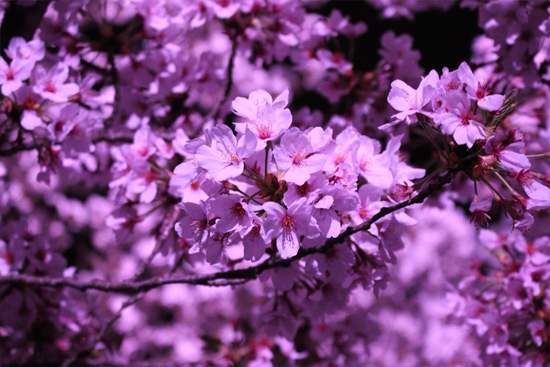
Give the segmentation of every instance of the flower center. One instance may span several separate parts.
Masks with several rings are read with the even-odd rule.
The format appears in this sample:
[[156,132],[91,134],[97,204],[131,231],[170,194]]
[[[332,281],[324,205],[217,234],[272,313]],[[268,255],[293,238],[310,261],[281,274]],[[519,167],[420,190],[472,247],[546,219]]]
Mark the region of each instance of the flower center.
[[199,235],[203,232],[206,227],[206,220],[199,220],[191,222],[190,227],[192,233],[195,238],[199,237]]
[[257,129],[258,131],[258,137],[261,139],[266,139],[270,137],[271,137],[271,129],[266,125],[259,125]]
[[292,155],[293,157],[293,164],[298,165],[300,165],[304,159],[305,159],[308,154],[308,150],[304,149],[301,149],[297,151],[293,151]]
[[241,203],[236,203],[231,207],[230,211],[233,216],[239,219],[243,217],[244,216],[246,212],[244,208],[242,207]]
[[367,208],[365,207],[361,207],[358,212],[359,216],[364,220],[366,220],[368,218],[369,214],[369,212]]
[[285,231],[296,230],[295,219],[287,215],[284,216],[282,220],[283,231]]
[[8,67],[6,75],[7,80],[13,80],[14,78],[13,69],[12,71],[11,67]]
[[56,92],[56,87],[54,83],[53,82],[49,82],[44,89],[46,91],[52,93]]
[[367,159],[362,159],[359,164],[359,167],[361,171],[366,171],[370,164],[369,160]]

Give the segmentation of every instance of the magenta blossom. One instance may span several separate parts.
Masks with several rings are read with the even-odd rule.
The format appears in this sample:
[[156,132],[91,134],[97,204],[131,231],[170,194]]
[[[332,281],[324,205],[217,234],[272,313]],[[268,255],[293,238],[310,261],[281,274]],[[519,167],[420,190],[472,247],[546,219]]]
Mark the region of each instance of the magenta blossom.
[[279,169],[285,172],[284,177],[285,181],[295,183],[298,185],[302,185],[310,178],[311,174],[321,171],[327,159],[327,155],[315,153],[308,136],[296,128],[290,128],[282,137],[280,147],[276,147],[273,154]]
[[290,126],[292,122],[292,116],[289,110],[285,107],[288,103],[288,90],[286,90],[273,101],[271,96],[265,90],[258,90],[251,93],[248,99],[237,97],[232,105],[235,114],[246,118],[251,122],[241,123],[235,123],[235,128],[237,132],[244,134],[247,128],[251,130],[258,140],[257,145],[255,150],[260,150],[266,147],[268,141],[273,141],[283,134]]
[[389,168],[389,159],[381,154],[379,154],[380,147],[378,142],[365,136],[360,136],[358,140],[351,148],[353,156],[358,173],[362,175],[368,182],[378,187],[385,189],[389,188],[393,180],[393,176]]
[[486,86],[482,86],[481,82],[476,78],[468,64],[466,62],[462,62],[458,69],[458,77],[462,83],[466,92],[470,98],[477,101],[480,108],[489,111],[495,111],[500,108],[504,100],[504,95],[498,94],[488,95],[488,91]]
[[199,166],[207,170],[214,180],[218,181],[222,181],[239,176],[244,171],[244,159],[249,157],[254,151],[256,147],[256,139],[250,130],[246,129],[245,133],[238,143],[232,131],[226,125],[218,125],[212,129],[212,146],[203,145],[198,148],[195,156],[195,160]]
[[287,210],[277,203],[271,202],[264,203],[262,207],[266,212],[267,216],[263,224],[267,241],[276,238],[277,242],[277,248],[282,258],[290,258],[297,254],[300,247],[300,236],[305,235],[305,236],[313,234],[318,229],[316,221],[311,215],[311,207],[305,205],[305,200],[301,199],[293,203]]
[[69,75],[69,70],[67,66],[61,63],[59,63],[51,69],[47,70],[39,64],[34,72],[34,79],[35,85],[33,89],[36,93],[40,94],[43,98],[48,99],[54,102],[67,102],[69,98],[79,92],[79,86],[75,83],[65,83]]
[[466,95],[462,93],[454,91],[448,93],[446,98],[447,102],[447,112],[436,113],[434,119],[436,123],[441,126],[441,129],[445,134],[452,135],[456,143],[460,145],[467,145],[468,149],[472,147],[476,141],[485,139],[486,135],[485,129],[483,125],[476,121],[476,117],[470,107],[470,101]]
[[488,221],[492,218],[486,213],[491,209],[492,201],[492,197],[479,201],[477,196],[471,204],[469,209],[472,214],[470,222],[473,222],[476,228],[479,229],[479,227],[488,227]]
[[7,96],[19,89],[23,85],[23,81],[29,78],[35,62],[31,60],[25,60],[17,58],[12,60],[9,66],[4,59],[0,57],[0,83],[2,86],[1,90],[3,95]]
[[396,122],[404,120],[408,125],[417,121],[416,113],[426,114],[430,114],[422,109],[430,102],[435,93],[439,77],[436,71],[432,70],[425,78],[423,78],[416,90],[411,87],[401,80],[396,80],[391,83],[391,89],[388,98],[388,102],[392,107],[400,112],[392,116],[396,121],[384,126],[390,126],[395,124]]
[[245,232],[252,223],[252,217],[247,203],[241,200],[241,197],[237,195],[223,195],[214,199],[210,203],[212,213],[220,218],[216,224],[216,230],[221,233],[225,233],[233,230]]
[[188,202],[178,204],[179,208],[183,209],[186,215],[176,223],[175,228],[179,236],[185,238],[194,239],[195,243],[193,247],[188,251],[191,253],[195,253],[199,251],[210,236],[210,229],[207,211],[203,201],[198,204]]

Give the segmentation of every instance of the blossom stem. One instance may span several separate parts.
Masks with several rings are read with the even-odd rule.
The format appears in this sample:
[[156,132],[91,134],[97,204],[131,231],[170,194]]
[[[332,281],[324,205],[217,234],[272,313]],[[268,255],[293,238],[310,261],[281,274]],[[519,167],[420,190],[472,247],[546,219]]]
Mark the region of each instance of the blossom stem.
[[443,152],[439,146],[435,141],[435,140],[431,134],[428,130],[425,125],[426,123],[425,119],[421,119],[421,124],[420,124],[422,128],[428,137],[433,146],[437,149],[438,153],[448,160],[448,159],[447,155],[443,153]]
[[415,190],[421,187],[424,183],[437,176],[448,167],[442,166],[441,166],[427,176],[421,179],[413,185],[413,186]]
[[526,155],[527,158],[550,158],[550,152],[547,152],[543,153],[530,155]]
[[251,200],[260,205],[262,205],[262,204],[254,199],[254,196],[258,194],[259,191],[254,194],[251,196],[250,196],[241,190],[236,186],[234,186],[232,190],[236,191],[240,193],[246,197],[247,198],[247,202],[251,201]]
[[488,182],[484,177],[480,177],[480,178],[493,193],[494,194],[498,196],[505,207],[509,210],[511,209],[509,204],[507,200]]
[[515,191],[509,184],[498,172],[494,171],[493,170],[494,176],[495,174],[498,179],[499,177],[499,179],[510,192],[513,195],[517,195],[516,189]]
[[259,181],[264,181],[264,180],[260,175],[249,168],[245,166],[245,170],[252,176],[253,176],[253,179]]
[[254,181],[258,181],[258,179],[257,178],[250,175],[249,175],[242,173],[241,175],[244,177],[248,178]]
[[253,200],[253,201],[259,204],[256,200],[254,200],[254,197],[258,195],[262,190],[259,190],[247,198],[247,202],[249,202]]
[[267,180],[268,166],[268,159],[269,151],[271,147],[271,141],[268,141],[266,146],[265,153],[264,172],[264,180]]

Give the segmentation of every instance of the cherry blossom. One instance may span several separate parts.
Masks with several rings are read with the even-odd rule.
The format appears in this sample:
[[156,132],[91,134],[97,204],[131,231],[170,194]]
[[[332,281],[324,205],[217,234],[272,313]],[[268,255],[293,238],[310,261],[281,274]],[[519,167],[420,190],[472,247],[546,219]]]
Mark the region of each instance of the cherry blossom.
[[416,113],[426,114],[430,113],[422,110],[431,100],[435,92],[436,85],[439,79],[439,77],[436,71],[432,70],[420,83],[416,90],[400,80],[396,80],[392,82],[390,92],[388,96],[388,102],[392,107],[400,112],[392,117],[397,121],[405,120],[408,125],[417,121]]
[[[489,366],[548,367],[550,303],[550,176],[550,63],[550,21],[547,1],[465,0],[369,0],[354,3],[301,0],[138,0],[115,2],[101,0],[0,2],[3,48],[0,69],[0,360],[9,366],[174,365],[213,366]],[[419,20],[436,30],[419,41]],[[406,17],[408,35],[393,20]],[[460,18],[460,33],[445,33]],[[435,46],[436,34],[453,52]]]
[[233,103],[233,109],[237,115],[247,118],[251,122],[247,123],[235,123],[235,127],[238,132],[244,134],[247,128],[258,138],[256,150],[260,150],[266,147],[268,141],[272,141],[278,138],[283,132],[289,128],[292,121],[292,117],[289,110],[284,108],[288,102],[288,89],[281,94],[273,101],[271,96],[265,90],[259,90],[251,93],[248,99],[238,97]]
[[308,137],[296,128],[291,128],[282,135],[280,147],[274,148],[274,157],[279,169],[284,172],[284,179],[288,182],[294,183],[298,185],[303,185],[309,179],[311,174],[318,172],[322,169],[326,160],[326,155],[322,154],[316,153]]
[[72,96],[79,92],[79,86],[75,83],[65,83],[68,77],[69,71],[68,66],[58,63],[56,66],[47,71],[45,68],[39,65],[35,70],[34,77],[36,85],[33,88],[34,92],[40,94],[43,98],[48,99],[54,102],[66,102]]
[[1,90],[3,95],[7,96],[19,89],[23,85],[23,81],[29,78],[34,66],[32,60],[29,61],[17,58],[13,59],[9,65],[3,58],[0,58],[0,83],[2,86]]
[[498,110],[501,106],[504,100],[504,95],[496,94],[488,95],[487,86],[483,86],[481,82],[476,78],[468,64],[464,62],[458,67],[458,78],[463,83],[463,87],[470,98],[471,98],[477,101],[479,107],[485,110],[492,111]]
[[198,148],[195,154],[195,161],[201,167],[207,170],[216,181],[221,181],[238,176],[244,171],[244,159],[249,157],[254,151],[256,147],[256,139],[250,130],[247,129],[245,133],[238,143],[235,137],[229,128],[224,125],[217,125],[212,132],[212,146],[203,145]]
[[313,234],[318,225],[315,220],[307,211],[307,207],[304,206],[304,200],[299,200],[291,204],[287,210],[278,204],[270,202],[263,204],[262,208],[266,211],[267,216],[263,224],[265,231],[266,239],[276,239],[277,244],[277,248],[282,258],[289,258],[296,255],[300,248],[300,236],[305,235],[307,236]]
[[438,113],[435,118],[436,123],[441,126],[442,131],[448,135],[452,135],[456,143],[460,145],[466,145],[469,149],[474,145],[476,141],[484,139],[486,135],[483,125],[477,121],[470,106],[470,102],[464,94],[458,93],[449,93],[447,100],[447,108],[449,112]]

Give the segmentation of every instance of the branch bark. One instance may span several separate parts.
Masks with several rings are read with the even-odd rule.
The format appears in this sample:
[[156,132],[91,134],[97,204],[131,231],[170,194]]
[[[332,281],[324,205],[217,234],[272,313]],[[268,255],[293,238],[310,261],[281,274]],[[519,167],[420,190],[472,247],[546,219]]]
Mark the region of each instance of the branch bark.
[[292,263],[312,254],[324,253],[337,244],[341,243],[355,233],[368,230],[370,226],[382,218],[396,211],[414,204],[420,203],[451,181],[454,176],[454,172],[448,172],[408,201],[402,202],[390,207],[383,208],[368,220],[354,227],[349,227],[337,237],[328,239],[322,246],[300,250],[296,256],[288,259],[269,259],[257,265],[242,269],[237,269],[202,275],[181,276],[164,278],[155,278],[139,281],[128,280],[119,282],[111,282],[103,280],[80,281],[75,279],[65,278],[46,278],[23,274],[0,276],[0,285],[10,285],[58,288],[66,287],[75,289],[80,291],[95,290],[107,292],[126,294],[136,294],[171,284],[180,284],[218,286],[237,284],[256,279],[259,275],[267,270],[279,267],[288,267]]

